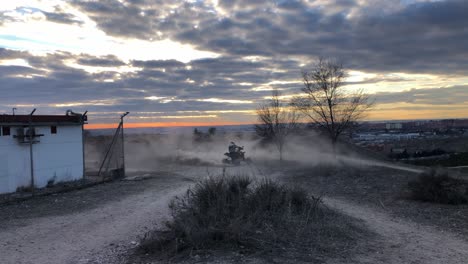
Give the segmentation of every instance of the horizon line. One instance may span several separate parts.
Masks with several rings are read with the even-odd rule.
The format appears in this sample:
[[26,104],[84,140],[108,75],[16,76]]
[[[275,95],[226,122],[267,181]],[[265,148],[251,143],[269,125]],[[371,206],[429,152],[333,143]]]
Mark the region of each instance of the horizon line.
[[[227,126],[250,125],[255,125],[259,123],[253,122],[146,122],[138,123],[124,122],[124,128],[155,128],[178,127],[214,127]],[[403,122],[420,121],[443,120],[464,120],[468,119],[467,117],[463,118],[430,118],[408,119],[393,119],[371,120],[366,120],[360,121],[361,123],[372,122]],[[119,123],[98,123],[96,124],[85,124],[84,128],[88,130],[109,129],[116,129]],[[304,123],[311,123],[309,122],[301,122]]]

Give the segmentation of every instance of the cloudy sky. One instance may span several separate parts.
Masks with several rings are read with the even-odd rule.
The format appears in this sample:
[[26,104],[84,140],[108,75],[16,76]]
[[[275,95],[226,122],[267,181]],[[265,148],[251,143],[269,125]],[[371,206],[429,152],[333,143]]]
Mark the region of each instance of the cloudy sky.
[[276,87],[287,97],[301,92],[301,71],[307,70],[319,56],[340,59],[348,71],[346,89],[364,88],[375,99],[376,105],[368,116],[368,120],[401,119],[451,118],[468,117],[468,0],[431,1],[427,0],[218,0],[95,0],[24,0],[2,1],[0,8],[0,113],[11,113],[14,106],[18,113],[28,113],[35,107],[38,114],[63,114],[68,108],[78,112],[89,111],[90,123],[96,127],[100,124],[115,123],[120,113],[130,111],[128,122],[139,126],[178,124],[230,124],[256,122],[255,109]]

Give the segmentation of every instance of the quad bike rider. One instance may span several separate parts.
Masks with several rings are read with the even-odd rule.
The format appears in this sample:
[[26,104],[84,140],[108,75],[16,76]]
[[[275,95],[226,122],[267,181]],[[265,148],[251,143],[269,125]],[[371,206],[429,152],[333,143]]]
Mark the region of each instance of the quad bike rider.
[[245,151],[243,151],[244,147],[237,146],[234,142],[231,142],[228,148],[228,150],[229,152],[223,154],[229,158],[227,158],[223,159],[223,163],[225,163],[239,165],[241,161],[245,161]]

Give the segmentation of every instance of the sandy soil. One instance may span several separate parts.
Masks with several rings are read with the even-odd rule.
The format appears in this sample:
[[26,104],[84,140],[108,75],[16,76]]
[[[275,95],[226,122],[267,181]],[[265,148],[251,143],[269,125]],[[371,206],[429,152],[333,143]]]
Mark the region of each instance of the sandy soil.
[[[178,166],[172,168],[167,172],[151,173],[133,172],[131,176],[146,176],[140,181],[119,181],[69,193],[44,197],[15,204],[0,206],[0,249],[1,263],[126,263],[123,257],[128,250],[136,246],[139,237],[156,224],[161,224],[168,216],[167,202],[174,196],[181,193],[196,180],[207,175],[220,175],[223,171],[223,167],[196,167]],[[370,230],[380,235],[377,240],[363,246],[351,263],[465,263],[468,258],[468,243],[449,232],[441,232],[432,227],[419,225],[407,219],[396,217],[374,207],[338,198],[328,194],[324,201],[327,205],[355,218],[361,219]],[[247,165],[239,167],[229,167],[223,173],[229,174],[242,174],[275,177],[282,177],[281,172],[258,166]],[[329,263],[337,263],[337,259]]]

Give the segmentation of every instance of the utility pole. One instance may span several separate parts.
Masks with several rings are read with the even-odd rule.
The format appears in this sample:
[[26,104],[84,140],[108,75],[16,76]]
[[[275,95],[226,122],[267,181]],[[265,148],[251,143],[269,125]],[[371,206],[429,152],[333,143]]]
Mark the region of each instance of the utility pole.
[[15,114],[15,110],[17,110],[17,108],[12,108],[13,117]]
[[129,113],[130,112],[125,112],[125,113],[121,115],[120,120],[121,133],[122,151],[122,160],[123,178],[125,175],[125,159],[124,142],[124,117],[128,115]]
[[36,108],[34,108],[32,112],[29,115],[29,129],[28,133],[30,152],[30,164],[31,184],[31,191],[33,196],[34,194],[34,189],[35,185],[34,178],[34,171],[33,152],[33,141],[34,139],[33,134],[32,117],[34,113],[36,110]]
[[81,116],[82,135],[82,150],[83,168],[83,179],[86,175],[86,168],[85,151],[85,139],[86,141],[84,130],[84,126],[85,122],[87,119],[86,114],[87,116],[88,111],[86,110]]

